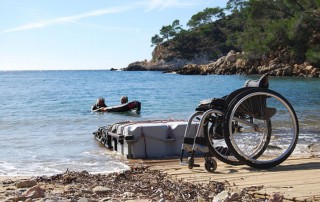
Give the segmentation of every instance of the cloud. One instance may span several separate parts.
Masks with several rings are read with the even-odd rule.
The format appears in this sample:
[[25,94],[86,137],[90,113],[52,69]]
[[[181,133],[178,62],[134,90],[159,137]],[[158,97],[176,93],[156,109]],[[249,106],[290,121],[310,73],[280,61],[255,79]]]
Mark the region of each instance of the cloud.
[[139,8],[145,9],[146,13],[157,9],[160,10],[173,7],[188,7],[197,5],[200,2],[197,0],[143,0],[135,3],[130,3],[126,5],[104,9],[96,10],[76,15],[60,17],[52,19],[38,21],[24,24],[16,27],[3,30],[0,30],[0,34],[7,33],[17,32],[29,30],[42,28],[54,25],[70,23],[74,23],[86,18],[101,16],[109,14],[121,13],[126,11],[135,9]]
[[165,9],[171,7],[187,7],[196,5],[196,3],[195,1],[185,0],[150,0],[149,2],[148,0],[146,11],[149,11],[147,12],[157,9],[161,9],[159,10]]
[[97,24],[78,22],[76,23],[87,27],[88,27],[100,30],[109,31],[118,31],[132,33],[138,33],[142,31],[138,28],[130,27],[111,26],[104,26],[104,25],[102,26]]
[[61,17],[55,18],[56,19],[42,20],[37,22],[29,23],[13,28],[8,29],[0,31],[0,35],[2,33],[7,33],[23,31],[28,30],[41,28],[53,25],[69,23],[73,23],[83,19],[93,17],[105,15],[109,14],[125,12],[125,11],[133,9],[137,6],[134,5],[130,5],[132,6],[127,6],[115,7],[106,9],[96,10],[89,12],[77,15]]

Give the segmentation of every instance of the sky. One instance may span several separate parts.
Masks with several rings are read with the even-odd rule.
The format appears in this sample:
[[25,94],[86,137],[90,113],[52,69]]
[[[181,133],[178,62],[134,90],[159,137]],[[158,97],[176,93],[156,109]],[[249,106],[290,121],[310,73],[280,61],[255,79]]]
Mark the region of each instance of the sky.
[[88,70],[116,68],[117,69],[126,67],[131,63],[137,61],[150,60],[152,56],[151,37],[158,33],[162,26],[171,24],[174,20],[178,19],[183,28],[187,29],[187,23],[193,15],[209,7],[225,7],[227,0],[0,0],[0,70],[80,70],[84,69]]

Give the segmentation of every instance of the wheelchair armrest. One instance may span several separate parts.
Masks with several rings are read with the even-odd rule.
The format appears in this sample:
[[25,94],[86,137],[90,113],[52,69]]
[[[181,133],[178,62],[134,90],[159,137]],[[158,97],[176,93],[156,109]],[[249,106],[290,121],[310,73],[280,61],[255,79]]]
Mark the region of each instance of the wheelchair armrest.
[[200,103],[198,107],[197,106],[196,111],[206,111],[213,108],[214,107],[220,109],[224,107],[225,103],[225,98],[213,98],[209,99],[200,101]]

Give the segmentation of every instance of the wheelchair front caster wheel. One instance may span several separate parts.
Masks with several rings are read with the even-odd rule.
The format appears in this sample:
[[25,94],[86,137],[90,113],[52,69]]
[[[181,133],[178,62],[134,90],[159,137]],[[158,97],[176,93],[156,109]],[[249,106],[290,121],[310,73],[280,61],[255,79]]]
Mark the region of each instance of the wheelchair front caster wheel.
[[187,161],[188,167],[189,169],[193,169],[194,163],[194,159],[190,157],[188,157]]
[[213,173],[217,168],[217,162],[213,159],[208,159],[205,161],[205,165],[204,165],[206,170],[211,173]]

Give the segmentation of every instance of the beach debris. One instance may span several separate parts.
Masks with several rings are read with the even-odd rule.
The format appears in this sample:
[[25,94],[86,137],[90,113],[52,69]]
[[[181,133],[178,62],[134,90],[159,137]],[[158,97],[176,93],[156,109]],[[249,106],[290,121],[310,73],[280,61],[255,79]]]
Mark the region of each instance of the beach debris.
[[19,188],[29,188],[34,186],[38,183],[34,180],[20,180],[22,181],[18,181],[16,184],[16,187]]
[[307,148],[308,148],[310,152],[320,152],[320,144],[317,144],[313,143],[307,146]]
[[14,202],[25,201],[29,198],[21,196],[16,196],[14,197],[10,197],[4,200],[6,202]]
[[92,191],[94,192],[92,193],[101,194],[107,194],[113,191],[111,190],[113,189],[111,189],[107,187],[99,186],[95,187],[94,187]]
[[24,193],[23,194],[22,196],[29,198],[33,198],[31,199],[37,198],[41,198],[45,197],[45,190],[38,185],[36,185],[34,186],[29,189]]
[[180,179],[176,179],[169,175],[158,170],[151,170],[144,166],[135,166],[129,170],[107,174],[90,174],[86,171],[79,172],[69,171],[51,176],[42,176],[34,179],[37,184],[27,190],[21,189],[17,197],[17,188],[13,185],[16,191],[6,191],[4,195],[0,195],[0,201],[7,199],[13,199],[10,201],[28,200],[38,198],[42,198],[36,200],[47,201],[126,201],[130,200],[141,201],[194,201],[198,202],[207,201],[212,201],[217,194],[224,192],[229,201],[249,201],[251,196],[244,191],[240,193],[231,193],[226,190],[226,186],[229,186],[225,182],[211,181],[207,184],[196,184],[187,182]]
[[268,201],[269,202],[282,202],[284,198],[284,196],[279,193],[275,193],[271,195]]
[[3,186],[8,186],[15,183],[14,182],[14,181],[10,179],[6,179],[2,181],[1,184]]

